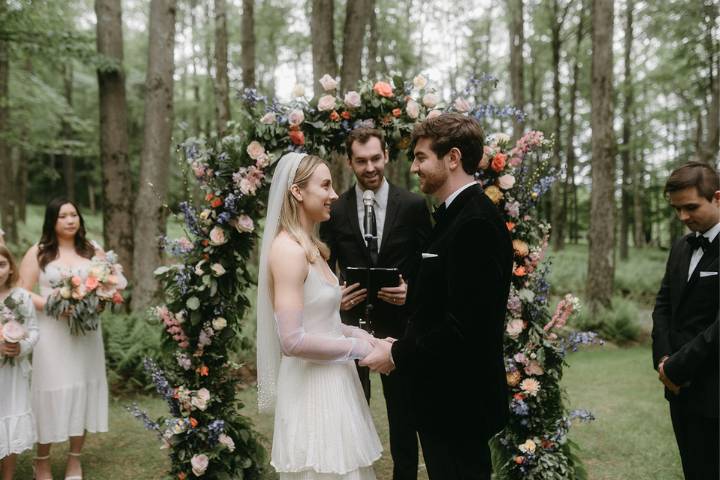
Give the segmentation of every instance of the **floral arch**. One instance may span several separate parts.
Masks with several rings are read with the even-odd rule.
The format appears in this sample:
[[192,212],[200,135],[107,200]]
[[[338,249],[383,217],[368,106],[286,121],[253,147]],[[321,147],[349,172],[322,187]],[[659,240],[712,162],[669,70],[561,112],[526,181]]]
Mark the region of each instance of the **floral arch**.
[[[250,302],[244,293],[255,281],[248,261],[258,235],[257,224],[262,215],[274,161],[287,151],[303,151],[323,156],[343,149],[345,134],[360,125],[384,129],[392,159],[408,147],[413,124],[446,111],[460,112],[482,120],[488,117],[521,115],[515,108],[472,104],[462,95],[447,105],[420,74],[410,82],[398,77],[391,82],[361,83],[359,89],[338,97],[336,81],[327,75],[320,80],[326,94],[307,102],[300,91],[290,103],[271,102],[249,89],[243,94],[244,116],[223,139],[190,138],[181,145],[188,166],[205,196],[203,205],[179,204],[188,236],[165,243],[166,251],[178,261],[155,271],[164,289],[167,303],[153,310],[164,326],[162,366],[147,360],[146,367],[168,405],[170,416],[155,421],[135,407],[131,411],[159,436],[169,450],[171,478],[260,479],[266,460],[265,450],[235,394],[238,384],[237,366],[228,361],[230,351],[253,347],[240,335]],[[575,478],[581,471],[566,437],[572,416],[563,405],[560,386],[565,352],[579,343],[595,341],[593,334],[563,336],[556,333],[578,308],[577,300],[570,295],[561,300],[552,316],[549,307],[548,263],[544,261],[549,227],[534,216],[538,198],[548,190],[553,180],[546,156],[550,143],[541,132],[531,131],[512,146],[508,135],[490,134],[477,177],[486,193],[504,214],[515,251],[513,283],[508,304],[505,354],[511,418],[508,427],[497,438],[493,447],[495,471],[502,478]]]

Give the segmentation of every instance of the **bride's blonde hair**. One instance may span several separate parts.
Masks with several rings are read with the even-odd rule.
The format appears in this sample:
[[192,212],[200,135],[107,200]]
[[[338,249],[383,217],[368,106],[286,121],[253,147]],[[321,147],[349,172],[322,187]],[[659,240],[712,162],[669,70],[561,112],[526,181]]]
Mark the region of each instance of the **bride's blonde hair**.
[[[310,263],[314,263],[319,253],[326,261],[329,257],[330,251],[326,244],[319,239],[319,228],[318,224],[310,235],[304,231],[300,222],[300,216],[299,211],[301,207],[300,203],[293,195],[290,188],[288,188],[285,195],[281,209],[280,215],[278,232],[285,231],[296,241],[302,246],[305,251],[306,257]],[[298,166],[294,177],[290,183],[297,186],[302,189],[306,186],[310,178],[318,166],[325,163],[320,157],[312,155],[306,155],[300,162]]]

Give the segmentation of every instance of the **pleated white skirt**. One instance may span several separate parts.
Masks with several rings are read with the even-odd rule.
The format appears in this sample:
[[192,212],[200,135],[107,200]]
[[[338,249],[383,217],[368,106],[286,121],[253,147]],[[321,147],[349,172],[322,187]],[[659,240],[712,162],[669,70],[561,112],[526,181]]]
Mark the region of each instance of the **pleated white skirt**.
[[382,449],[353,361],[332,364],[315,363],[298,358],[283,356],[279,373],[271,463],[280,474],[280,480],[375,480],[372,464],[381,456]]

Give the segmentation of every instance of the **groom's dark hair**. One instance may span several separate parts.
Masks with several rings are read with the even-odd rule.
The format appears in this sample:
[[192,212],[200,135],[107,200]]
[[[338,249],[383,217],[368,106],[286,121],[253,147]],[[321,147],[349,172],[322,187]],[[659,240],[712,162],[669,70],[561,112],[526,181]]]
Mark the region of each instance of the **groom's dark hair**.
[[665,194],[676,192],[688,188],[696,188],[699,196],[711,202],[715,192],[720,190],[720,177],[717,171],[710,165],[706,163],[695,161],[691,161],[674,170],[669,177],[666,183],[664,190]]
[[364,145],[372,138],[377,138],[380,142],[383,153],[386,149],[384,130],[367,127],[358,127],[351,131],[346,138],[345,143],[346,151],[348,159],[352,159],[352,147],[353,143],[357,142]]
[[475,174],[483,154],[484,140],[484,132],[478,121],[472,117],[456,113],[445,113],[417,124],[412,132],[411,153],[414,149],[415,145],[419,139],[424,138],[430,139],[433,152],[440,158],[447,154],[453,148],[457,148],[461,153],[462,170],[471,175]]

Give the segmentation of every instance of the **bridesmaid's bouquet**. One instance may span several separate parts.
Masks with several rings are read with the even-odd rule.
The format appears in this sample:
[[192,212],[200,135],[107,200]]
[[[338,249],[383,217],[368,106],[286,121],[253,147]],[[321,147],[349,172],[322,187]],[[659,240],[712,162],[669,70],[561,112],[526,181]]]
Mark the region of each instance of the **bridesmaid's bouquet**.
[[63,319],[67,320],[72,335],[83,335],[98,328],[100,315],[107,306],[122,304],[124,300],[122,294],[124,286],[121,286],[122,266],[117,262],[117,258],[113,251],[109,251],[102,257],[94,256],[85,279],[77,275],[65,275],[59,281],[52,283],[53,291],[46,301],[45,312],[58,320]]
[[[27,332],[24,326],[27,314],[23,310],[23,303],[10,295],[5,300],[0,306],[0,343],[18,343],[27,337]],[[3,359],[3,365],[7,364],[14,365],[16,359],[7,357]]]

